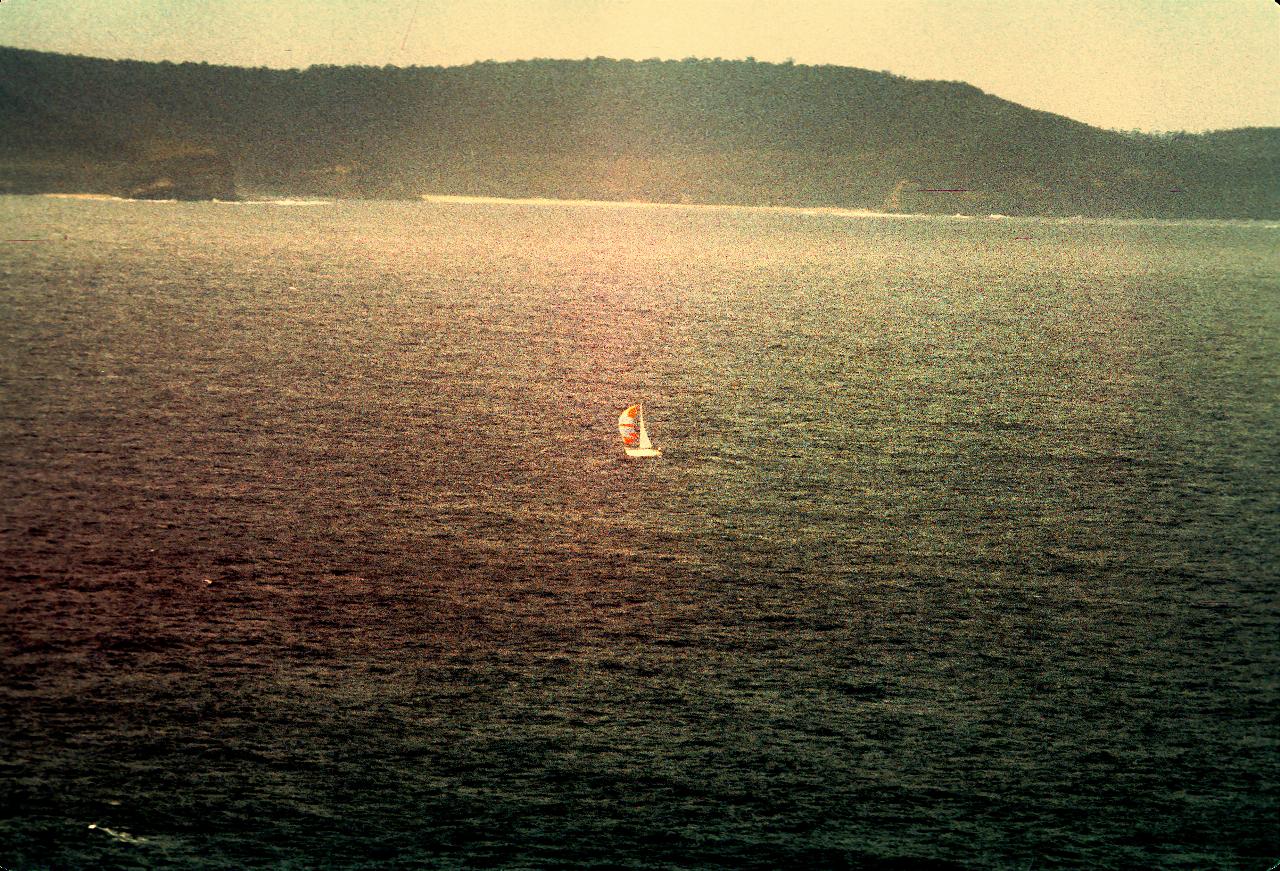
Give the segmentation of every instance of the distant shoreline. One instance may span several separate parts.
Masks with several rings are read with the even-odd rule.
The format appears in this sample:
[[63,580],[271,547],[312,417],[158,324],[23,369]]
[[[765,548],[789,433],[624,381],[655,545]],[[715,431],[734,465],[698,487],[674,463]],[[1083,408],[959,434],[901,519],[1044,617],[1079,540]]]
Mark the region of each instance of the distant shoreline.
[[742,210],[867,218],[894,218],[977,217],[961,215],[950,216],[935,214],[878,211],[827,206],[801,206],[718,203],[678,203],[636,200],[613,200],[535,197],[512,197],[423,194],[418,198],[426,202],[445,204],[491,204],[549,206],[583,206],[621,208],[695,210]]
[[72,201],[193,205],[202,203],[236,206],[253,206],[257,205],[311,207],[357,203],[411,205],[417,203],[436,205],[510,205],[555,208],[571,207],[697,211],[743,211],[784,215],[857,219],[928,220],[993,222],[1002,221],[1058,225],[1186,225],[1255,225],[1270,229],[1280,229],[1280,222],[1270,218],[1192,218],[969,214],[886,212],[823,206],[801,206],[705,203],[674,203],[627,200],[562,199],[538,197],[505,197],[433,194],[424,194],[412,199],[395,198],[379,199],[292,197],[256,197],[237,200],[193,200],[129,198],[106,194],[57,192],[53,193],[1,193],[0,197],[40,197]]

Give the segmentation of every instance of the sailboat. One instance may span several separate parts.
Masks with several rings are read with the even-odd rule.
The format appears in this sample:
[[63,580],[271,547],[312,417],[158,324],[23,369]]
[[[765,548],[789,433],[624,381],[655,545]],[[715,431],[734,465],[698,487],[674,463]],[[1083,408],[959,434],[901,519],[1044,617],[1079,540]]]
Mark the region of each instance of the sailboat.
[[624,410],[618,420],[618,429],[623,442],[626,455],[633,458],[654,457],[661,456],[661,451],[652,447],[645,425],[643,415],[643,403],[637,403]]

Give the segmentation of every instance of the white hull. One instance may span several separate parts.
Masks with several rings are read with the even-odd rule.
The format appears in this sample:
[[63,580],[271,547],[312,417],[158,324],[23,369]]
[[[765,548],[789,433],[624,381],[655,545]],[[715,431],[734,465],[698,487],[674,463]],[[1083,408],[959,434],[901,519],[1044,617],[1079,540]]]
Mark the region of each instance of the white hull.
[[658,457],[662,455],[660,449],[646,448],[626,448],[625,452],[628,457],[638,458],[651,457]]

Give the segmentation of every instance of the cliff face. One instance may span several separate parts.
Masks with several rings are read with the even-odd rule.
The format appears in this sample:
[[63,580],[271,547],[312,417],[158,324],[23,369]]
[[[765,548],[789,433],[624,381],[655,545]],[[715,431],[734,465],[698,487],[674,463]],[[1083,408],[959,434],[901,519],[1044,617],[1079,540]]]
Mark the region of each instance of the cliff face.
[[[1121,134],[1018,106],[961,83],[923,82],[858,69],[729,62],[534,61],[451,68],[313,68],[303,71],[104,61],[0,48],[0,190],[62,189],[89,184],[137,195],[225,198],[233,184],[245,193],[410,198],[426,193],[839,206],[916,212],[1157,216],[1280,217],[1280,129],[1160,137]],[[156,142],[183,152],[183,158],[155,158]]]
[[26,159],[0,159],[0,193],[100,193],[136,199],[218,200],[234,200],[238,198],[232,163],[215,152],[209,151],[204,154],[154,160],[143,158],[98,158],[75,155],[34,155]]

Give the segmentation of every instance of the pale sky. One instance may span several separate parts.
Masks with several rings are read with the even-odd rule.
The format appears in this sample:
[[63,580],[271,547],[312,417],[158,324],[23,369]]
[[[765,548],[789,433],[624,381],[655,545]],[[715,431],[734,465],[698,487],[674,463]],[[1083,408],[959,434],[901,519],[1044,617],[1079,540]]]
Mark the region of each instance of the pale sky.
[[143,0],[0,0],[0,45],[112,58],[207,62],[242,66],[305,67],[313,64],[458,65],[486,59],[571,58],[747,58],[887,70],[912,78],[962,80],[1005,99],[1107,128],[1193,131],[1245,126],[1280,126],[1280,5],[1272,0],[670,0]]

